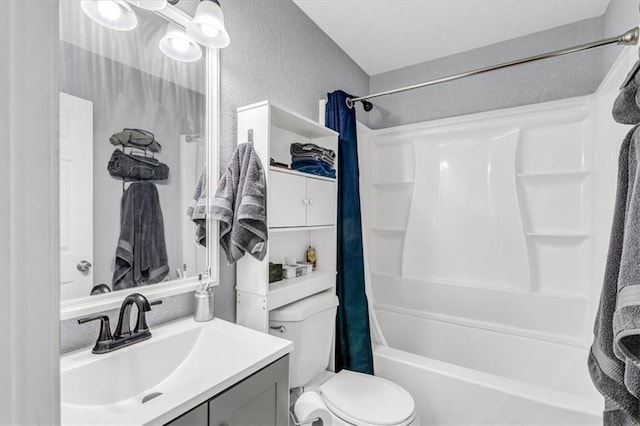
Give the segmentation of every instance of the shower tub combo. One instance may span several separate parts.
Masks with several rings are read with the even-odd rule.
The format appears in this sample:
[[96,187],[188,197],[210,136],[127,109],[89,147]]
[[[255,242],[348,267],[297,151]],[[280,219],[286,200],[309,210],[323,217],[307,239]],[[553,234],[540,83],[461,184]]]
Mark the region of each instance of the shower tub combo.
[[628,128],[612,122],[610,112],[617,89],[636,57],[630,48],[622,54],[595,95],[378,130],[358,126],[361,188],[369,299],[373,309],[375,372],[409,389],[416,401],[423,424],[491,425],[600,424],[603,401],[591,383],[586,363],[603,275],[615,190],[617,150]]

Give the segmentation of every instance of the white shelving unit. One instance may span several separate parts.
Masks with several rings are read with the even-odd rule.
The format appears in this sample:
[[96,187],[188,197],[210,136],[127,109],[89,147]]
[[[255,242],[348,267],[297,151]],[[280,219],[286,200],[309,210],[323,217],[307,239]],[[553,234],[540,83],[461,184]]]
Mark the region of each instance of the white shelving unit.
[[[276,171],[276,172],[288,174],[296,176],[309,177],[310,175],[306,173],[303,173],[298,171],[275,166],[270,166],[270,171]],[[335,178],[331,178],[319,176],[311,175],[315,179],[327,181],[331,182],[335,182],[336,180]]]
[[325,225],[321,226],[307,226],[293,227],[271,228],[270,233],[297,232],[301,232],[319,230],[326,230],[335,228],[335,225]]
[[[336,278],[336,241],[337,179],[318,176],[273,166],[268,166],[271,158],[285,164],[291,164],[290,145],[295,142],[315,144],[338,152],[338,133],[267,100],[238,109],[238,143],[248,142],[250,133],[256,151],[266,170],[269,236],[267,255],[261,263],[250,256],[243,257],[237,264],[237,300],[236,319],[238,324],[268,333],[269,311],[325,290],[335,288]],[[286,258],[304,259],[309,244],[313,244],[318,255],[317,270],[309,274],[268,284],[269,262],[284,263]]]

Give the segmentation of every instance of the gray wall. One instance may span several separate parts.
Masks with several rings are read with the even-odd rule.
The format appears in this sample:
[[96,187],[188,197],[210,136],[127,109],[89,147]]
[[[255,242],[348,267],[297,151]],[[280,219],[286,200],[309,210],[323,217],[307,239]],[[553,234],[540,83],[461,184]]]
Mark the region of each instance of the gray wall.
[[[372,100],[375,106],[369,114],[371,128],[383,128],[441,118],[554,100],[593,93],[603,77],[602,50],[591,51],[532,63]],[[492,65],[600,39],[603,35],[604,17],[597,17],[450,56],[393,71],[372,76],[370,80],[370,92],[375,93]]]
[[[62,354],[85,347],[92,346],[95,342],[99,332],[99,323],[95,321],[81,325],[77,323],[77,319],[71,319],[60,322],[60,353]],[[192,292],[183,294],[163,299],[163,304],[152,306],[152,310],[146,314],[147,322],[152,332],[154,327],[160,324],[187,316],[193,314],[193,303],[194,297]],[[104,312],[109,316],[112,332],[115,328],[118,320],[119,309],[115,309]],[[132,309],[131,324],[135,324],[136,320],[136,309]],[[130,294],[127,292],[123,292],[123,300],[125,295]]]
[[[639,7],[639,2],[636,0],[612,0],[610,3],[604,16],[603,37],[611,37],[620,35],[621,33],[638,25],[640,20]],[[615,60],[621,52],[623,48],[622,46],[610,46],[602,50],[603,57],[601,75],[604,76],[612,66]]]

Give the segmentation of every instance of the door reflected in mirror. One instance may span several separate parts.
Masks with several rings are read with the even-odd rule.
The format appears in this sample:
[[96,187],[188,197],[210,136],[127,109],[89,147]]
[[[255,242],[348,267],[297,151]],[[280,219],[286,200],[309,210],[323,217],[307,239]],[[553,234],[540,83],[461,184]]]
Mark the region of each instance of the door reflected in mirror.
[[[78,1],[60,1],[60,279],[62,300],[87,297],[92,293],[100,293],[167,282],[196,276],[208,270],[206,240],[198,224],[202,223],[206,194],[195,191],[206,170],[205,114],[206,106],[206,48],[199,60],[182,63],[163,54],[159,47],[160,40],[167,34],[168,20],[156,13],[134,7],[138,25],[131,31],[119,31],[100,25],[85,14]],[[194,217],[187,215],[188,207],[199,199],[201,204]]]

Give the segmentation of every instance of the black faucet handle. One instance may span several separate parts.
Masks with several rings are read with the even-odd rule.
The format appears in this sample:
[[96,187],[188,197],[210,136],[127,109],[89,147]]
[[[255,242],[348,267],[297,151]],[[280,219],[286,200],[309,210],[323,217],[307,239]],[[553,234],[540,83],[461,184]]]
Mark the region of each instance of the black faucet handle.
[[99,343],[111,341],[112,337],[110,326],[109,317],[106,315],[92,315],[78,319],[78,324],[83,324],[91,321],[100,320],[100,329],[98,338],[96,342],[96,346]]
[[144,332],[148,331],[148,326],[146,320],[146,312],[150,311],[152,306],[163,304],[162,300],[157,300],[149,303],[149,310],[139,310],[136,325],[134,331],[136,333]]

